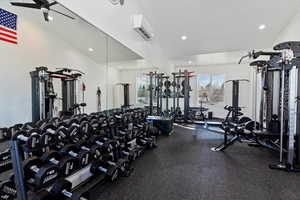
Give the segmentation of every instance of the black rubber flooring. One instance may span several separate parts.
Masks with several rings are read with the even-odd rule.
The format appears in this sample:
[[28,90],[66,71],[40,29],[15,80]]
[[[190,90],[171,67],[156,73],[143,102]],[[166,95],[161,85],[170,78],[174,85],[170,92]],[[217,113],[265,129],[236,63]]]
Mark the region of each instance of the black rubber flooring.
[[222,140],[220,135],[203,131],[195,135],[193,131],[177,127],[175,130],[175,134],[169,137],[163,137],[159,139],[159,148],[147,152],[134,163],[134,173],[128,178],[122,178],[116,183],[110,183],[103,186],[99,186],[94,189],[91,194],[93,200],[99,200],[103,199],[110,200],[166,200],[170,199],[175,200],[285,200],[300,200],[300,174],[269,170],[268,165],[277,161],[277,155],[266,149],[253,147],[249,147],[245,144],[237,143],[228,149],[225,153],[219,152],[211,152],[210,148],[219,144]]

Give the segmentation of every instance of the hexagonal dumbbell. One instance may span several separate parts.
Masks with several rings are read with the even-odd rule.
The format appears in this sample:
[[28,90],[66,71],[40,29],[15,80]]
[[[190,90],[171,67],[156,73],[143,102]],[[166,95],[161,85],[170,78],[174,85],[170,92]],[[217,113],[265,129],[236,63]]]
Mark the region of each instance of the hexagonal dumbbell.
[[89,193],[87,192],[83,193],[79,193],[71,192],[72,187],[72,183],[64,179],[61,179],[56,182],[55,182],[50,190],[50,192],[53,196],[58,198],[59,199],[66,198],[66,197],[72,200],[88,200],[89,198]]
[[79,163],[79,166],[82,168],[86,166],[91,163],[92,157],[91,152],[84,150],[79,149],[76,145],[67,145],[61,149],[60,152],[63,155],[68,155],[72,157],[77,159]]
[[45,153],[44,153],[41,158],[41,160],[47,163],[55,165],[60,169],[60,174],[66,177],[67,176],[71,175],[72,173],[78,169],[78,160],[72,157],[68,156],[62,156],[59,152],[55,151],[50,151]]
[[115,165],[111,165],[106,162],[105,162],[101,160],[93,162],[91,166],[90,171],[93,174],[99,174],[104,173],[111,181],[115,181],[119,176],[119,170],[117,166]]
[[57,166],[53,165],[44,165],[43,161],[36,157],[32,157],[24,161],[23,165],[24,169],[24,174],[26,182],[32,184],[38,188],[42,188],[46,187],[55,181],[59,176],[59,169]]

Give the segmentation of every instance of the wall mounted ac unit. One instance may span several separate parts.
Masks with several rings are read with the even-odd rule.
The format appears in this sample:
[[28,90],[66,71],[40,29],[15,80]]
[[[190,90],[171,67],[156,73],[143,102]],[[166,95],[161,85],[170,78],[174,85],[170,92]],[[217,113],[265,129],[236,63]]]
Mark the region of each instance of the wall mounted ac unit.
[[154,35],[152,29],[150,25],[147,21],[143,15],[135,15],[132,17],[133,25],[133,29],[138,33],[147,41],[153,40],[152,39]]

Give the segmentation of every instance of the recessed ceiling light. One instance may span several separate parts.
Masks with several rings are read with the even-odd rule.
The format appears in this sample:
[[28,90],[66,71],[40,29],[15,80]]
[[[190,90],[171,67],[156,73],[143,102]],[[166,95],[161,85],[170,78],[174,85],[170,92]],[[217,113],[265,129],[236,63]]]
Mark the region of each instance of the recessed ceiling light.
[[188,37],[184,35],[182,36],[181,37],[182,40],[186,40],[187,38]]
[[95,50],[92,48],[87,49],[91,52],[93,52]]
[[189,63],[191,66],[192,62],[193,61],[188,61],[188,65]]
[[48,19],[51,21],[53,21],[53,17],[52,16],[48,16]]
[[264,30],[266,27],[267,26],[263,24],[259,26],[259,30]]

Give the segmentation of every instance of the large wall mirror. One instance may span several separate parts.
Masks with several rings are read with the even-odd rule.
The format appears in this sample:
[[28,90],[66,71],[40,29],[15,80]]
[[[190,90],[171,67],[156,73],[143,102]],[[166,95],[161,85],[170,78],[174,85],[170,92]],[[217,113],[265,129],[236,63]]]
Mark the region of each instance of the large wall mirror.
[[[14,124],[27,122],[32,120],[32,106],[38,106],[39,102],[33,101],[32,92],[32,79],[30,72],[35,71],[37,67],[47,67],[48,71],[54,72],[60,69],[65,68],[75,70],[70,73],[83,72],[76,84],[76,103],[85,103],[84,112],[89,113],[118,107],[123,104],[120,99],[122,99],[121,93],[119,98],[114,97],[115,89],[116,85],[121,82],[119,68],[114,66],[118,63],[127,63],[142,59],[140,56],[66,8],[59,4],[52,6],[57,12],[50,11],[47,22],[41,9],[35,9],[13,6],[10,4],[11,0],[2,0],[0,3],[1,12],[7,14],[11,13],[17,16],[16,28],[14,38],[8,36],[8,38],[15,40],[17,44],[4,40],[0,40],[1,78],[0,90],[1,94],[0,113],[0,126],[9,126]],[[51,108],[53,117],[58,116],[64,105],[63,101],[64,95],[60,78],[53,78],[51,89],[52,87],[54,96]],[[14,2],[30,3],[30,0],[14,0]],[[12,28],[2,21],[2,27]],[[0,39],[5,37],[5,32],[1,31]],[[65,14],[72,17],[72,19],[56,12]]]

